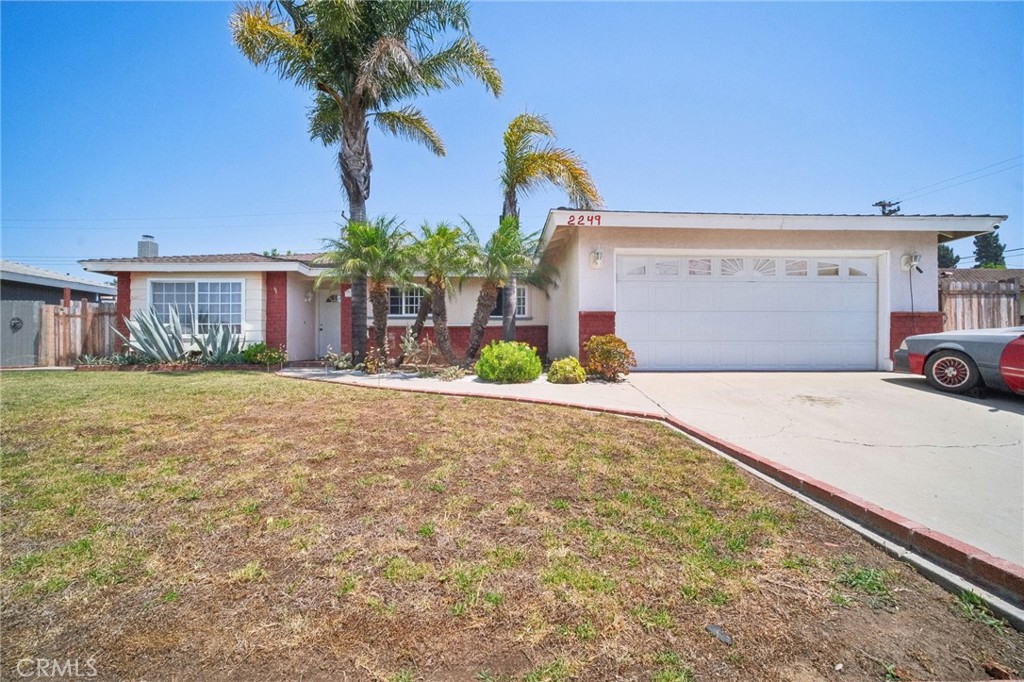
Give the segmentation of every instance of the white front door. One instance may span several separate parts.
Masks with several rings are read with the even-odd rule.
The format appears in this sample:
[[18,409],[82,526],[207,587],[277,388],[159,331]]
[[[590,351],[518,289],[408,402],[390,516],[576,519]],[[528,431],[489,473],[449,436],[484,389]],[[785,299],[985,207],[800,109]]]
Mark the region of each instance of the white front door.
[[332,293],[328,290],[318,289],[314,291],[317,298],[317,320],[318,324],[317,341],[317,356],[322,357],[330,350],[340,355],[341,349],[341,298],[337,292]]
[[725,254],[653,255],[619,255],[616,265],[616,332],[636,353],[639,369],[754,370],[873,370],[878,368],[878,258],[850,258],[839,256],[733,256]]

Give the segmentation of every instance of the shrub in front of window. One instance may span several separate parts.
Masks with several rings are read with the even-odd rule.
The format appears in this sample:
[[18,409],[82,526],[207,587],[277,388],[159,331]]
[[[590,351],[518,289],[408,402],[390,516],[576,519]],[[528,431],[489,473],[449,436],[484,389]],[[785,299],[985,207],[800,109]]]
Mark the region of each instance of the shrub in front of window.
[[242,353],[243,340],[241,335],[233,334],[227,325],[220,324],[215,326],[211,326],[205,336],[199,335],[194,335],[194,342],[198,346],[200,355],[199,360],[205,364],[225,364],[235,362]]
[[535,348],[526,343],[513,341],[494,341],[483,349],[475,366],[476,376],[485,381],[503,383],[526,383],[536,380],[542,371],[542,365]]
[[584,369],[577,358],[572,355],[563,359],[557,360],[551,364],[547,376],[548,382],[559,384],[576,384],[586,382],[586,373]]
[[621,375],[628,375],[629,369],[637,364],[634,354],[622,339],[612,334],[591,337],[583,344],[587,355],[586,369],[588,374],[596,375],[608,381],[618,381]]

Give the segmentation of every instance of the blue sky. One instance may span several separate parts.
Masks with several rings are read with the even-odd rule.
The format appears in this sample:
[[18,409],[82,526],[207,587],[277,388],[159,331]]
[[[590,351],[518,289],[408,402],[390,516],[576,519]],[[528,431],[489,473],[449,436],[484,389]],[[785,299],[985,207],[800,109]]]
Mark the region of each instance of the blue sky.
[[[491,52],[505,80],[505,94],[496,100],[476,82],[417,101],[447,143],[448,157],[436,158],[420,147],[371,131],[374,168],[368,212],[399,216],[409,226],[466,216],[483,235],[493,229],[502,204],[498,183],[501,135],[509,120],[524,110],[549,116],[560,141],[586,159],[610,210],[800,213],[875,213],[875,200],[904,196],[903,213],[1008,213],[1000,234],[1008,249],[1024,248],[1022,174],[1024,147],[1024,3],[744,3],[480,2],[472,5],[473,33]],[[232,45],[228,25],[231,3],[0,3],[2,109],[0,125],[2,257],[80,275],[79,258],[132,256],[141,233],[154,234],[163,255],[278,250],[313,251],[333,233],[345,207],[332,150],[310,141],[305,117],[309,94],[249,64]],[[526,227],[540,228],[548,210],[566,202],[554,191],[534,194],[520,204]],[[1007,254],[1010,267],[1024,267],[1024,249]],[[965,259],[974,252],[970,239],[952,244]]]

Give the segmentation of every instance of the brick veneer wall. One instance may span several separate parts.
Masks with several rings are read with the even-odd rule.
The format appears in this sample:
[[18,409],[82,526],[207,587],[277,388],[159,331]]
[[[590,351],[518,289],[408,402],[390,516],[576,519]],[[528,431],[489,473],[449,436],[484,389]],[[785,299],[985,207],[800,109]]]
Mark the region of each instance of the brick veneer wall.
[[615,334],[615,311],[579,311],[579,359],[581,363],[586,363],[586,354],[584,350],[584,344],[594,335]]
[[[127,338],[129,333],[125,319],[131,316],[131,272],[119,272],[117,275],[117,290],[116,313],[115,327],[121,334]],[[119,339],[116,347],[120,347],[121,343]]]
[[[538,355],[544,360],[547,356],[548,329],[547,325],[517,325],[516,339],[527,343],[537,348]],[[458,357],[464,357],[469,341],[470,326],[448,326],[453,349]],[[400,339],[405,333],[407,327],[389,325],[388,330],[389,346],[391,355],[395,357],[400,351]],[[502,340],[502,327],[486,327],[484,335],[483,346],[494,340]],[[420,336],[420,341],[428,339],[435,342],[434,331],[432,327],[426,326]],[[370,339],[374,338],[373,326],[370,325]]]
[[341,331],[339,355],[346,353],[351,353],[353,348],[352,339],[352,317],[351,313],[352,305],[352,299],[347,294],[351,286],[347,284],[342,284],[339,289],[339,294],[341,303],[340,320]]
[[266,303],[266,330],[265,343],[271,347],[285,347],[287,340],[287,272],[266,272],[265,277]]
[[890,317],[890,359],[906,337],[917,334],[943,332],[943,312],[891,312]]

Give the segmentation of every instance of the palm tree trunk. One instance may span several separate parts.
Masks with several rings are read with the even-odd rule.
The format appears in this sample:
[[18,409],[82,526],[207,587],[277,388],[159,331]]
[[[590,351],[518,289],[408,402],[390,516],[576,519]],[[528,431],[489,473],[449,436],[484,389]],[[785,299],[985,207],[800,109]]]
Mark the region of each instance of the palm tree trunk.
[[[414,338],[419,342],[423,328],[432,308],[431,303],[432,297],[430,291],[424,291],[420,301],[415,320],[411,328],[411,332]],[[403,351],[399,356],[396,365],[402,365],[405,361],[406,357]]]
[[[517,279],[513,276],[506,284],[502,291],[503,299],[502,319],[503,335],[503,341],[514,341],[516,337],[516,303]],[[505,193],[502,215],[502,219],[513,217],[518,221],[519,216],[517,192],[515,187],[510,187]]]
[[382,357],[386,357],[388,348],[387,337],[389,305],[387,282],[371,281],[369,285],[369,296],[372,307],[375,335],[375,345]]
[[499,292],[497,285],[493,282],[485,280],[482,284],[471,325],[469,341],[466,352],[466,361],[474,361],[480,350],[490,315],[495,306]]
[[517,279],[513,276],[507,285],[502,289],[503,301],[503,339],[506,341],[514,341],[516,338],[516,319]]
[[434,334],[437,345],[449,365],[456,365],[456,357],[451,345],[451,341],[447,323],[446,299],[444,290],[436,285],[431,284],[431,297],[432,317],[434,325]]
[[[338,158],[342,177],[342,183],[348,199],[350,220],[364,223],[367,219],[366,202],[370,193],[370,175],[372,164],[368,142],[368,124],[363,110],[356,102],[345,108],[342,143]],[[356,365],[365,358],[367,334],[367,296],[366,281],[364,277],[354,277],[352,281],[351,329],[352,333],[351,341],[352,361]]]

